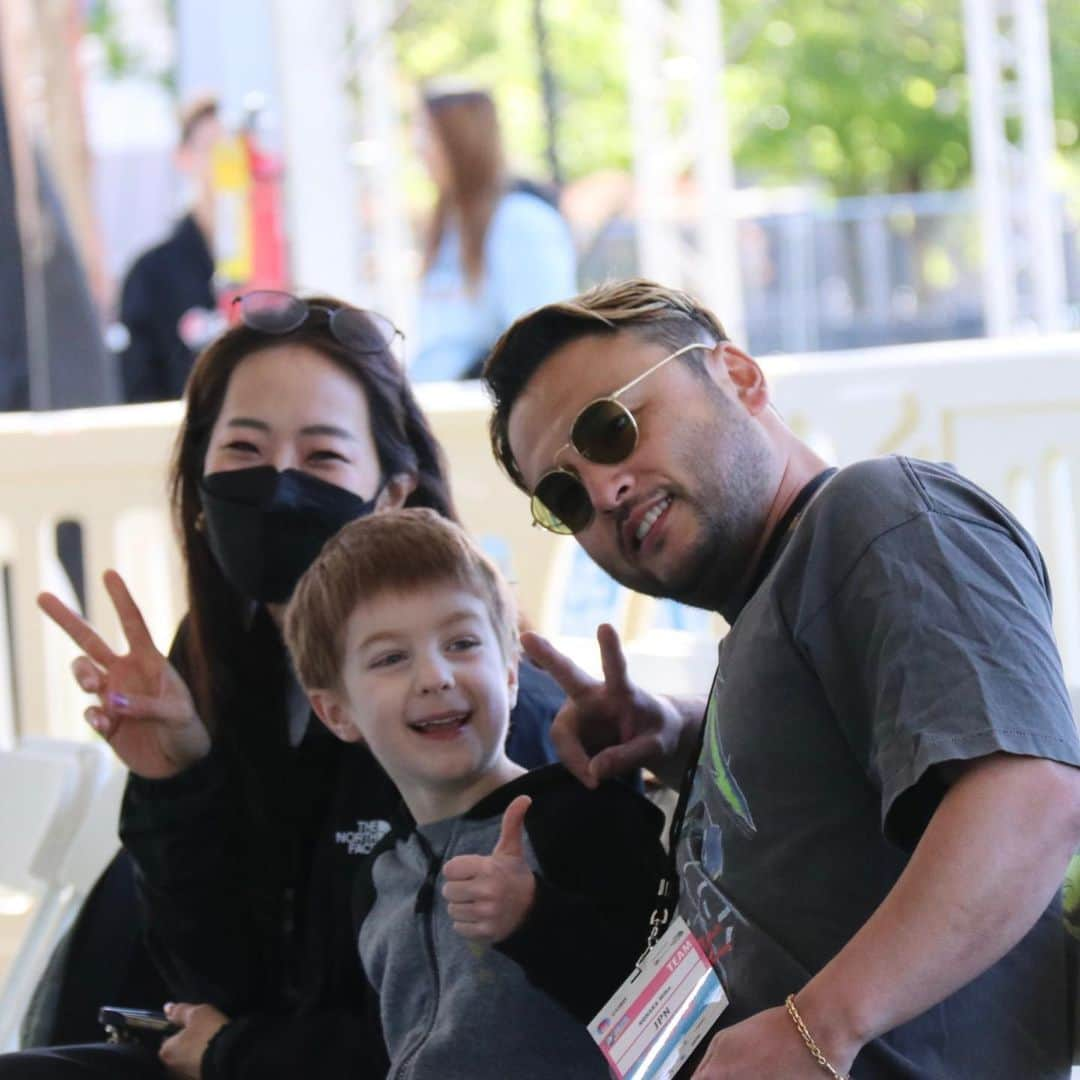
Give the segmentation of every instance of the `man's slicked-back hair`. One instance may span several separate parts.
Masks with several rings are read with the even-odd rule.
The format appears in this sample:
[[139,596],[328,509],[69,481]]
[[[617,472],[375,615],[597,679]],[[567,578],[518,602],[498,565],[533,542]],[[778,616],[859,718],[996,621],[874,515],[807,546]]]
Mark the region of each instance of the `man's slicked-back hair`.
[[[572,299],[546,305],[517,319],[496,343],[485,364],[483,378],[495,404],[488,428],[494,455],[514,483],[524,491],[528,490],[509,445],[508,427],[511,409],[534,374],[553,353],[576,340],[593,335],[609,336],[627,329],[646,341],[675,349],[697,342],[717,344],[728,339],[720,320],[689,294],[642,279],[629,279],[601,284]],[[701,367],[701,357],[696,350],[681,358],[691,366]]]

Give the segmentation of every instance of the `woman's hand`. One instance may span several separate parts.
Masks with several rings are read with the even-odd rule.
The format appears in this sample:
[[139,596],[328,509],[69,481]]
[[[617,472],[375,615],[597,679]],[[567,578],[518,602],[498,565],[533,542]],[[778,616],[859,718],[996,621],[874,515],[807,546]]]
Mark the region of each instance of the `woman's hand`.
[[118,615],[129,649],[125,655],[116,655],[93,628],[55,596],[44,592],[37,597],[39,606],[86,654],[73,661],[72,670],[81,689],[98,696],[100,705],[86,709],[86,720],[109,744],[131,771],[150,780],[174,776],[205,756],[210,750],[209,734],[197,714],[189,689],[174,667],[155,647],[143,618],[120,575],[110,570],[104,574],[104,584]]
[[211,1005],[205,1004],[167,1003],[163,1010],[169,1020],[181,1026],[182,1030],[165,1040],[162,1044],[158,1055],[169,1075],[177,1080],[199,1080],[202,1076],[202,1060],[209,1043],[219,1030],[229,1022],[229,1018]]

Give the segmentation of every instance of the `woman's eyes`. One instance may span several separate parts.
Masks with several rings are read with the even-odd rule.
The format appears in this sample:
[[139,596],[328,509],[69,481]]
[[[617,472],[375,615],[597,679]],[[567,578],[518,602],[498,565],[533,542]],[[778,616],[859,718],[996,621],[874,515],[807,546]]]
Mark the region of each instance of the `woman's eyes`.
[[317,463],[332,462],[348,462],[346,457],[342,452],[326,448],[312,451],[308,456],[308,459]]
[[[317,466],[347,464],[350,460],[343,452],[330,448],[325,447],[309,451],[306,456],[307,463]],[[245,455],[253,455],[261,453],[260,446],[248,440],[232,440],[224,444],[223,449],[234,454]]]

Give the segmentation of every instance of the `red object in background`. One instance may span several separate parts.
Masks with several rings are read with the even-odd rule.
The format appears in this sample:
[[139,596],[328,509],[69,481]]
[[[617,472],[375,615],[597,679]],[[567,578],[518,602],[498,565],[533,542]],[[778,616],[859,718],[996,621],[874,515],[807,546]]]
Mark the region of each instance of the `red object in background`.
[[249,288],[288,290],[285,242],[282,215],[282,184],[283,168],[279,157],[259,148],[253,136],[248,134],[246,138],[252,182],[251,187],[251,215],[253,246],[253,270]]
[[237,319],[237,312],[233,304],[234,298],[256,289],[290,290],[283,222],[282,180],[284,171],[280,157],[259,147],[254,135],[249,131],[241,136],[246,153],[250,180],[248,191],[248,220],[251,232],[251,273],[248,281],[230,281],[217,290],[218,310],[232,325]]

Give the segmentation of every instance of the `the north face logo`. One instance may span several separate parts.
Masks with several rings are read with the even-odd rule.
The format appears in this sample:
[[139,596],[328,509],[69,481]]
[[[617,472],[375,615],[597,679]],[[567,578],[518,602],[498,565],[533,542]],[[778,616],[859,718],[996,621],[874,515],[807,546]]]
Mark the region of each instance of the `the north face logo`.
[[378,843],[390,830],[390,823],[381,820],[358,821],[356,831],[339,831],[335,833],[335,843],[346,845],[349,855],[365,855],[371,852]]

